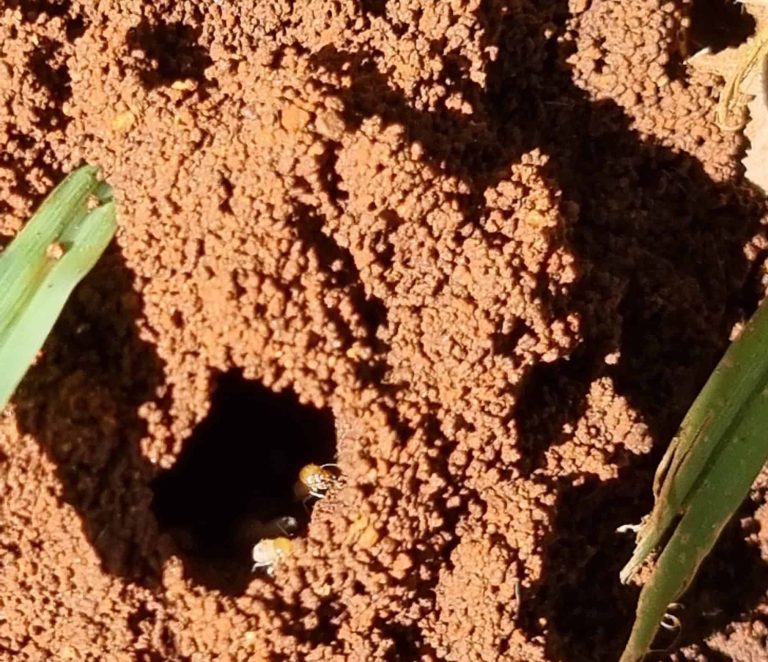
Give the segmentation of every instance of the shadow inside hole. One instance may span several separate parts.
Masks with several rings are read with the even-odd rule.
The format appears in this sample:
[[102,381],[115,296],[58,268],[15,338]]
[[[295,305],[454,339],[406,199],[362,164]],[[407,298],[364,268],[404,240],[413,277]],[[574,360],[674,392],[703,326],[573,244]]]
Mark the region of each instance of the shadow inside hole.
[[703,48],[710,48],[714,53],[744,43],[748,37],[754,35],[756,26],[755,19],[744,9],[743,5],[727,0],[695,0],[693,4],[690,16],[691,24],[688,36],[691,54]]
[[199,584],[234,595],[244,592],[251,576],[251,549],[261,536],[261,525],[277,517],[292,516],[299,522],[300,529],[306,527],[309,511],[294,497],[293,488],[301,468],[308,463],[322,464],[334,461],[336,441],[333,415],[329,411],[301,404],[293,392],[274,393],[257,382],[246,380],[240,371],[232,370],[217,378],[209,414],[188,439],[176,464],[153,480],[153,510],[161,528],[171,533],[181,553],[187,573]]

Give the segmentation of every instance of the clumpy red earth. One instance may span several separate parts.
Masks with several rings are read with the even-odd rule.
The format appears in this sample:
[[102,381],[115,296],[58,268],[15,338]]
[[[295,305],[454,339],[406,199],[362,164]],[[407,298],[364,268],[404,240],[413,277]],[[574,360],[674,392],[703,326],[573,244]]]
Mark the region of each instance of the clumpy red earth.
[[[750,35],[748,18],[723,3],[602,0],[361,0],[254,1],[8,0],[0,11],[0,236],[6,244],[55,181],[82,162],[100,164],[120,199],[120,228],[114,244],[73,296],[44,351],[0,420],[0,649],[4,660],[616,660],[629,632],[638,588],[617,582],[633,540],[614,531],[648,512],[653,470],[682,416],[741,320],[752,312],[764,289],[763,198],[740,178],[740,135],[718,130],[713,113],[721,79],[688,69],[684,60],[702,46],[726,47]],[[768,481],[764,477],[708,562],[678,613],[684,626],[668,659],[765,660],[768,631]],[[271,577],[251,571],[250,551],[269,519],[293,516],[299,525],[291,556]],[[308,513],[291,493],[301,465],[335,461],[343,480]]]

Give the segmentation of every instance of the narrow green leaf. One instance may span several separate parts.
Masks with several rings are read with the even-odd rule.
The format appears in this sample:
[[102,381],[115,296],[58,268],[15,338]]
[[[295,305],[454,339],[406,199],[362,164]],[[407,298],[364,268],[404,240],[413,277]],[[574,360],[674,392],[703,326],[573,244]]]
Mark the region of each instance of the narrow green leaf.
[[35,214],[14,240],[2,253],[0,259],[0,323],[6,318],[4,306],[15,300],[14,290],[22,283],[28,284],[32,274],[40,268],[48,246],[56,241],[66,224],[75,221],[86,213],[88,196],[94,190],[97,168],[85,165],[65,178],[43,202]]
[[621,572],[622,581],[628,581],[647,556],[658,546],[674,520],[681,515],[693,489],[719,445],[724,441],[724,434],[741,415],[750,394],[764,382],[768,373],[768,306],[763,305],[743,329],[741,336],[728,349],[688,412],[678,433],[671,443],[658,469],[654,486],[656,504],[648,520],[641,525],[633,557]]
[[751,485],[768,457],[768,302],[763,304],[728,350],[689,411],[658,470],[655,485],[656,502],[649,518],[641,527],[633,557],[620,574],[626,582],[654,548],[663,547],[649,580],[641,591],[635,625],[620,662],[635,662],[642,659],[651,645],[666,610],[688,588],[700,565],[715,543],[720,533],[747,494]]
[[116,231],[115,204],[97,177],[97,168],[86,166],[69,175],[51,194],[21,232],[0,256],[0,410],[5,405],[40,349],[75,286],[93,267]]

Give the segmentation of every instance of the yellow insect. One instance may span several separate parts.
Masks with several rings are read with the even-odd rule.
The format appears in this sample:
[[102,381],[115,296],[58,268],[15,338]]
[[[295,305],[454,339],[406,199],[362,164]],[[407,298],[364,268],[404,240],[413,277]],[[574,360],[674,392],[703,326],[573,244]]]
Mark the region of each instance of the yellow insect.
[[252,551],[252,556],[254,563],[252,569],[254,571],[258,569],[263,568],[269,576],[273,576],[275,568],[291,553],[292,543],[290,539],[283,536],[273,538],[265,538],[256,543]]
[[337,469],[337,465],[333,464],[325,464],[321,465],[309,464],[300,469],[298,480],[294,486],[294,492],[297,498],[302,500],[305,504],[311,498],[315,498],[320,499],[324,498],[329,490],[339,483],[339,478],[338,473],[330,470],[332,468]]

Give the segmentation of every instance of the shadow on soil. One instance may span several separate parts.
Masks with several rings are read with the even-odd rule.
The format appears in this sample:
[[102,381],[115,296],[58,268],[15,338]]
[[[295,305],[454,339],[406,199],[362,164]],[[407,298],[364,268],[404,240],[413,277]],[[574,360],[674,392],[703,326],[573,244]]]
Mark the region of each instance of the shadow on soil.
[[[635,587],[619,586],[617,578],[633,547],[631,534],[613,534],[617,527],[627,523],[626,514],[642,503],[641,512],[648,512],[652,504],[646,484],[652,480],[653,469],[626,468],[617,479],[604,482],[589,480],[580,486],[562,486],[554,532],[546,548],[542,582],[522,598],[521,625],[531,634],[546,635],[549,656],[557,660],[616,660],[621,646],[628,637],[634,616],[638,591]],[[649,655],[648,661],[668,659],[668,654],[681,646],[700,642],[703,636],[722,629],[763,598],[768,581],[768,566],[762,561],[757,547],[746,542],[740,518],[750,518],[755,504],[747,503],[726,529],[712,554],[704,563],[693,587],[680,601],[684,608],[673,612],[681,619],[682,629],[678,632],[660,632],[655,647],[663,653]],[[545,633],[537,620],[543,616],[551,618]]]
[[[617,575],[631,551],[631,536],[614,534],[617,527],[627,523],[626,512],[636,507],[639,492],[645,497],[644,484],[633,471],[624,470],[618,479],[602,482],[590,480],[577,487],[563,486],[559,494],[559,506],[553,533],[545,549],[545,563],[539,585],[522,596],[521,625],[531,634],[545,635],[551,660],[618,660],[617,645],[628,636],[635,608],[636,589],[618,586]],[[548,619],[545,633],[539,621],[541,616]],[[645,499],[644,507],[650,506],[650,499]]]
[[138,582],[153,584],[160,574],[157,530],[148,514],[151,498],[149,482],[154,470],[142,456],[138,444],[146,432],[146,423],[138,416],[138,408],[145,402],[157,400],[157,390],[163,381],[162,365],[151,345],[139,338],[136,323],[142,312],[141,300],[133,289],[133,279],[114,243],[92,272],[74,292],[46,344],[42,359],[31,369],[14,398],[21,432],[33,434],[56,466],[65,501],[75,508],[82,520],[84,532],[98,554],[106,571]]
[[[683,623],[683,627],[678,645],[697,644],[701,646],[700,638],[703,633],[722,631],[735,620],[750,619],[748,608],[765,599],[765,592],[768,585],[768,565],[762,560],[759,545],[744,541],[755,523],[752,518],[757,505],[753,501],[746,501],[726,528],[712,553],[703,564],[692,588],[681,600],[684,608],[676,613]],[[708,660],[730,659],[726,655],[705,649]]]
[[[485,87],[471,81],[462,60],[449,61],[442,84],[474,107],[471,117],[443,107],[430,111],[418,110],[388,79],[375,53],[341,51],[329,46],[313,56],[317,67],[347,76],[351,83],[342,93],[348,127],[354,131],[369,116],[404,126],[408,140],[421,144],[425,158],[435,170],[461,179],[470,191],[457,200],[467,222],[491,244],[495,238],[484,231],[484,190],[509,177],[509,166],[535,148],[550,158],[544,175],[562,191],[563,241],[577,259],[580,279],[570,291],[559,291],[542,276],[541,296],[554,320],[576,312],[582,320],[584,342],[566,359],[532,368],[520,387],[514,419],[527,455],[527,471],[534,473],[550,445],[559,443],[565,423],[574,423],[583,412],[590,383],[597,377],[610,375],[618,392],[640,413],[657,442],[653,454],[625,467],[619,480],[576,487],[560,486],[560,514],[545,551],[545,577],[527,596],[522,620],[535,635],[542,617],[549,623],[545,636],[552,659],[585,660],[617,659],[635,613],[636,590],[620,586],[617,572],[630,553],[632,541],[615,535],[616,526],[637,521],[649,509],[652,472],[684,413],[725,348],[733,322],[754,310],[757,298],[742,248],[755,229],[763,210],[760,196],[743,185],[713,182],[697,159],[639,135],[622,109],[610,100],[594,100],[574,84],[567,60],[573,47],[559,40],[569,16],[567,3],[482,2],[477,17],[486,30],[485,47],[499,49],[495,60],[487,65]],[[717,588],[723,603],[734,597],[742,611],[754,603],[757,595],[723,581]],[[737,540],[724,540],[719,547],[735,558],[755,560]],[[706,33],[698,27],[697,41],[727,44],[738,36]],[[756,561],[747,567],[755,580],[764,581],[762,566]],[[696,623],[695,639],[711,631],[711,624]],[[683,62],[685,45],[679,43],[669,57]],[[603,357],[618,351],[618,364],[608,366]],[[392,25],[398,33],[416,28]]]

